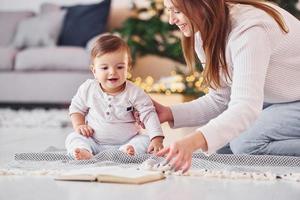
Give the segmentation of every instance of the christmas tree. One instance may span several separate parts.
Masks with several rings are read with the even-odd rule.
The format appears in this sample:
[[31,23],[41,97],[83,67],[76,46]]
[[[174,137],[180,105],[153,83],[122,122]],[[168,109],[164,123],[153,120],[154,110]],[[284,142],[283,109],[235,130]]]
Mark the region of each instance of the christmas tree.
[[182,54],[179,36],[180,35],[175,33],[178,32],[178,28],[169,24],[168,21],[168,17],[164,11],[164,6],[162,0],[150,0],[149,3],[150,3],[149,7],[144,8],[138,8],[134,3],[132,9],[132,17],[128,18],[124,23],[122,28],[114,30],[119,33],[126,40],[130,47],[134,58],[138,56],[142,56],[147,54],[151,54],[169,58],[184,64],[184,58]]

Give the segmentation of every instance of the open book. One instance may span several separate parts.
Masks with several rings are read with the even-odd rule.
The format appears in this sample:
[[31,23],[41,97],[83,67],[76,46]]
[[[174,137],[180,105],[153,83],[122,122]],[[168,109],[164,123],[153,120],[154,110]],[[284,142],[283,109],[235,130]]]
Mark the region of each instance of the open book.
[[154,181],[161,180],[165,178],[164,173],[156,171],[151,171],[139,170],[135,168],[124,168],[113,166],[108,167],[99,167],[80,169],[72,170],[63,173],[56,177],[55,180],[78,181],[94,181],[112,183],[120,183],[137,184],[141,184]]

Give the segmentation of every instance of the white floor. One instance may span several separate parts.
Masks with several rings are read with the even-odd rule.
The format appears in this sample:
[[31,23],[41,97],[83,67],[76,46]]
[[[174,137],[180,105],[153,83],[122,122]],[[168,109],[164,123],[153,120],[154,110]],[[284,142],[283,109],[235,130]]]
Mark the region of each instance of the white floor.
[[[68,199],[77,200],[88,199],[128,199],[132,200],[141,199],[153,199],[157,200],[174,199],[204,199],[215,200],[220,199],[241,200],[255,199],[274,200],[279,199],[300,200],[300,183],[284,181],[265,181],[243,180],[235,180],[211,178],[189,177],[169,177],[165,180],[157,182],[140,185],[109,184],[85,182],[72,182],[54,181],[51,177],[25,176],[0,176],[0,200],[19,199],[25,200]],[[57,128],[11,128],[0,128],[0,166],[12,160],[15,153],[20,152],[37,152],[45,150],[48,146],[54,146],[60,148],[64,148],[64,140],[66,136],[71,130],[70,128],[61,129]],[[186,129],[170,130],[165,123],[163,127],[167,136],[165,144],[167,144],[193,129]]]
[[24,152],[40,152],[46,150],[50,146],[54,146],[60,148],[64,148],[64,141],[67,134],[72,130],[69,128],[62,129],[58,128],[22,128],[0,128],[0,166],[14,159],[14,154]]

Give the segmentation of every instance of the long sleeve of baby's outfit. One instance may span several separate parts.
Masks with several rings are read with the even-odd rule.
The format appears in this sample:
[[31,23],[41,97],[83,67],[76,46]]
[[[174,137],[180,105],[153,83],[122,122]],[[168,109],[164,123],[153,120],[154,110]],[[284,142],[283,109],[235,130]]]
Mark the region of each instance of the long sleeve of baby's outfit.
[[140,120],[144,123],[146,131],[149,136],[151,141],[154,137],[160,136],[163,136],[163,132],[160,123],[159,119],[154,106],[151,100],[151,99],[142,89],[138,88],[131,83],[130,83],[132,87],[135,87],[133,97],[134,101],[133,104],[135,108],[139,113],[140,117]]

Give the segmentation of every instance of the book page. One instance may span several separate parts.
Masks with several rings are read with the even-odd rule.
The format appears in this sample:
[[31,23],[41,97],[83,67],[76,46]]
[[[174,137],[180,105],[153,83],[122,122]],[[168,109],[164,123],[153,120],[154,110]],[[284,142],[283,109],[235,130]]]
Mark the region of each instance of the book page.
[[162,179],[165,178],[163,174],[164,173],[162,173],[158,171],[151,171],[139,170],[135,168],[123,168],[116,166],[111,166],[107,167],[100,167],[88,168],[72,170],[63,173],[59,176],[54,179],[59,180],[70,180],[95,181],[97,178],[97,181],[102,182],[128,183],[139,184]]
[[107,168],[111,168],[109,167],[95,167],[91,168],[87,168],[70,170],[62,173],[59,176],[55,177],[55,180],[71,180],[88,181],[96,181],[96,179],[97,175],[102,173]]
[[110,167],[112,168],[108,168],[101,170],[103,171],[98,171],[98,176],[101,175],[114,176],[128,178],[137,178],[146,176],[151,175],[161,174],[161,172],[157,171],[153,171],[139,170],[135,168],[126,168],[114,167]]

